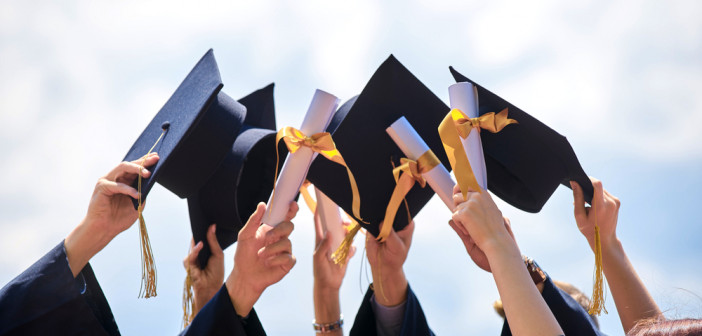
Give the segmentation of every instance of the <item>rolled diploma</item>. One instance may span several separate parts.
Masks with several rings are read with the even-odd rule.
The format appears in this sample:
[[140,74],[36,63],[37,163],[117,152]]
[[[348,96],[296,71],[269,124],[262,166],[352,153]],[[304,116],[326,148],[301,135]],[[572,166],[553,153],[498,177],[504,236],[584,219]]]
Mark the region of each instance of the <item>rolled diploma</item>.
[[[465,113],[470,118],[475,118],[479,116],[478,100],[477,93],[472,83],[466,82],[461,82],[451,85],[449,89],[450,105],[451,109],[458,109]],[[475,177],[482,190],[487,188],[487,177],[483,150],[479,132],[472,131],[467,138],[461,140]]]
[[[269,208],[263,218],[263,223],[275,226],[284,221],[289,208],[289,204],[293,201],[306,177],[309,168],[317,153],[307,147],[301,147],[294,153],[290,153],[286,159],[277,180],[274,194],[272,193],[268,203]],[[310,136],[320,132],[324,132],[339,102],[337,97],[321,90],[316,90],[309,108],[299,130],[307,136]]]
[[[423,154],[430,149],[428,146],[407,120],[405,117],[401,117],[386,129],[386,131],[406,156],[412,160],[416,160]],[[423,175],[430,187],[435,191],[451,211],[454,208],[452,196],[455,183],[444,165],[441,163]]]
[[331,242],[332,251],[335,251],[339,247],[345,236],[345,231],[342,223],[342,219],[338,205],[331,200],[323,193],[315,187],[315,195],[317,203],[317,212],[319,213],[323,232],[328,235]]

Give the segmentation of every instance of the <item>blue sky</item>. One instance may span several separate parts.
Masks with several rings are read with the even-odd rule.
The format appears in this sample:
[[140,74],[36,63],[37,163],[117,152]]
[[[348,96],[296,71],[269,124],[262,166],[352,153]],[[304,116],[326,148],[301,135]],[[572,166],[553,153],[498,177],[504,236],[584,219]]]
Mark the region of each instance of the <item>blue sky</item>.
[[[702,277],[699,238],[702,233],[696,213],[702,187],[702,100],[698,92],[702,87],[702,24],[698,19],[702,4],[695,1],[511,1],[305,1],[206,1],[182,3],[161,0],[105,2],[85,1],[7,1],[0,3],[0,227],[0,283],[6,283],[63,239],[84,215],[96,179],[120,161],[138,135],[207,48],[214,48],[228,95],[239,98],[274,81],[279,126],[298,126],[317,87],[346,100],[360,91],[375,69],[391,52],[444,101],[448,102],[449,64],[567,136],[587,173],[603,180],[606,188],[622,200],[618,234],[646,285],[668,317],[702,316]],[[152,191],[145,214],[158,269],[158,298],[137,300],[140,276],[138,230],[131,227],[91,261],[124,335],[177,334],[181,315],[182,263],[190,240],[187,203],[159,186]],[[502,324],[490,306],[498,295],[491,277],[474,266],[447,222],[449,215],[438,198],[434,198],[418,216],[412,250],[404,268],[434,330],[439,334],[497,334]],[[593,257],[573,220],[570,190],[560,187],[540,214],[526,214],[500,202],[503,212],[510,217],[522,252],[536,259],[556,279],[571,282],[590,293]],[[291,240],[299,262],[284,280],[268,289],[255,307],[271,335],[311,334],[313,225],[308,211],[301,210]],[[349,328],[367,284],[360,253],[352,260],[342,291],[342,309]],[[600,318],[604,330],[612,335],[622,334],[611,295],[606,303],[610,314]],[[233,250],[227,250],[227,274],[232,266]]]

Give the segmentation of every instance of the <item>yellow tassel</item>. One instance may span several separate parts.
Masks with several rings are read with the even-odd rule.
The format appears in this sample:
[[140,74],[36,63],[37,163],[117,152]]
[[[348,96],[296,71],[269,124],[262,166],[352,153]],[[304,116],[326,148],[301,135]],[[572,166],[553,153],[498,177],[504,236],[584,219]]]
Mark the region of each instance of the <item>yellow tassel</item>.
[[[138,176],[138,213],[140,233],[140,238],[142,269],[142,280],[138,298],[148,298],[156,296],[156,270],[153,255],[149,238],[143,215],[143,211],[144,205],[142,201],[142,178],[140,173]],[[146,159],[163,137],[169,127],[164,126],[162,133],[151,148],[144,157],[141,163],[142,169]]]
[[593,197],[592,208],[595,218],[595,266],[593,278],[594,283],[593,286],[593,292],[591,298],[591,302],[588,313],[590,315],[600,315],[603,310],[606,315],[608,313],[605,307],[605,295],[604,280],[601,243],[600,232],[597,222],[597,214],[595,210],[594,198]]
[[139,294],[139,298],[148,298],[157,296],[156,289],[156,270],[149,238],[144,219],[141,213],[143,206],[140,206],[139,212],[140,232],[140,241],[142,256],[142,280]]
[[182,327],[183,329],[189,325],[192,321],[194,317],[194,295],[192,289],[192,280],[189,266],[186,270],[186,277],[184,282],[183,295],[183,316]]
[[333,262],[341,267],[346,263],[353,241],[356,235],[359,231],[361,227],[356,221],[353,221],[349,230],[339,247],[331,255]]

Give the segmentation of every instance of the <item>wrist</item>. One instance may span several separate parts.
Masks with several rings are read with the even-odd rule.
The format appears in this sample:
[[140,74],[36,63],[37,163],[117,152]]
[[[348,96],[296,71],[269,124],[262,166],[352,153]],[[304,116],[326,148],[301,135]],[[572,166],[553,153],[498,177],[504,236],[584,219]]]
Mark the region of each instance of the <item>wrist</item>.
[[321,289],[315,288],[313,293],[315,314],[315,319],[316,323],[331,323],[338,320],[340,316],[340,306],[339,291],[331,289]]
[[377,303],[387,307],[397,306],[405,301],[407,297],[408,285],[403,269],[395,270],[385,270],[387,269],[375,270],[372,269],[373,277],[373,288],[375,292],[375,298]]
[[520,251],[515,242],[512,238],[507,235],[504,237],[497,237],[486,240],[480,245],[478,246],[485,254],[488,259],[495,258],[498,256],[504,256],[522,258]]
[[64,241],[64,246],[71,271],[75,277],[83,269],[90,259],[105,247],[109,243],[111,239],[108,234],[96,228],[95,225],[86,218],[77,226],[71,231]]
[[263,292],[258,290],[253,286],[245,281],[245,275],[240,273],[235,264],[235,266],[225,283],[231,301],[237,314],[240,316],[248,316],[255,303]]

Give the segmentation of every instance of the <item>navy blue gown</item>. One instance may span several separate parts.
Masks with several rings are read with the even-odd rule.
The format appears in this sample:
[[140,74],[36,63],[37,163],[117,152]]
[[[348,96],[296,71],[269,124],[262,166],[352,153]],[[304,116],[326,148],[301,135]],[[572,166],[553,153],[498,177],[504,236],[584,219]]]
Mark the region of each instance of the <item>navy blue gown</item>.
[[[557,287],[552,281],[550,277],[547,277],[544,283],[544,288],[542,292],[542,296],[565,334],[569,336],[574,335],[603,335],[596,326],[590,317],[580,304],[574,300],[571,296]],[[501,335],[508,336],[512,335],[507,319],[505,319]]]
[[233,335],[237,336],[242,335],[253,336],[266,335],[254,309],[252,309],[247,317],[243,318],[237,315],[229,296],[226,286],[223,285],[220,290],[198,313],[191,323],[180,335]]
[[[430,329],[423,311],[417,298],[408,284],[408,291],[406,305],[400,333],[401,336],[414,336],[435,335]],[[361,304],[350,333],[351,336],[377,336],[376,321],[372,307],[371,298],[374,293],[372,288],[369,288]]]
[[64,243],[61,242],[35,263],[0,290],[0,335],[120,335],[119,331],[110,308],[90,265],[86,265],[74,279],[68,263]]

